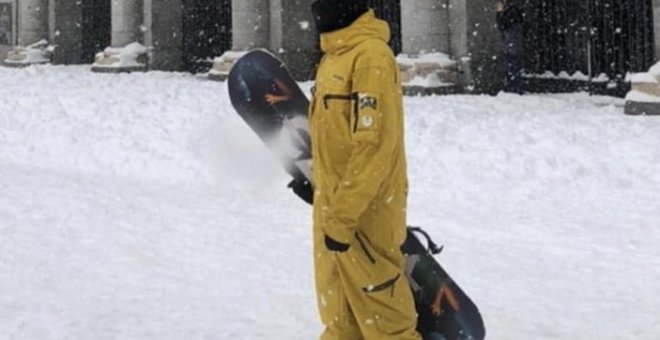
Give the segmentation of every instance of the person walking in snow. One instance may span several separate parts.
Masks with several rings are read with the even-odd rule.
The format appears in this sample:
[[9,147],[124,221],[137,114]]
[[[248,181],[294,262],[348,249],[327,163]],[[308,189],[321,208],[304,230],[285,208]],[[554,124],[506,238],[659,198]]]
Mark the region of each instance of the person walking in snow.
[[387,22],[377,19],[364,0],[320,0],[313,3],[312,11],[320,37],[321,48],[324,54],[317,70],[315,90],[310,109],[310,127],[312,142],[314,195],[313,231],[316,286],[320,316],[325,327],[321,340],[421,340],[416,330],[417,318],[413,297],[404,269],[405,260],[400,248],[406,237],[407,174],[404,141],[402,94],[399,71],[394,55],[388,45],[390,31]]
[[522,29],[523,19],[522,12],[519,7],[507,0],[496,0],[497,21],[497,25],[502,35],[503,44],[502,49],[506,66],[506,91],[514,93],[522,94],[522,81],[523,55],[524,51],[523,42],[523,27]]

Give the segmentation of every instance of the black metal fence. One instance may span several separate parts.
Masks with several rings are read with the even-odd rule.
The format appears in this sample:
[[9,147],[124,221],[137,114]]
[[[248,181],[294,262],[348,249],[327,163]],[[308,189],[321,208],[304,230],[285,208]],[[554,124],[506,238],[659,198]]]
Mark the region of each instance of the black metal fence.
[[590,0],[590,22],[592,29],[592,71],[597,74],[604,73],[611,77],[622,78],[626,72],[635,72],[646,71],[654,61],[654,46],[652,0]]
[[555,74],[564,71],[571,75],[578,71],[588,76],[598,77],[605,73],[610,83],[622,83],[627,73],[645,71],[654,63],[654,46],[652,0],[524,0],[523,6],[525,15],[525,73],[540,74],[550,71]]
[[401,6],[400,4],[401,0],[369,0],[369,6],[375,10],[377,16],[389,23],[392,36],[391,38],[390,45],[395,54],[399,54],[402,49],[401,20]]
[[231,29],[232,23],[231,0],[184,0],[182,16],[183,20],[183,53],[184,69],[191,72],[203,72],[208,71],[212,64],[212,59],[231,49],[232,39]]

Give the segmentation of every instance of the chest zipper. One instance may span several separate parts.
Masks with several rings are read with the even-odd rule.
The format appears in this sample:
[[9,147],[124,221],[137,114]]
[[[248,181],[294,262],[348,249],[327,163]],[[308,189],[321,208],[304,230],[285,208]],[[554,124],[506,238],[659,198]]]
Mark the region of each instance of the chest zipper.
[[357,132],[358,120],[359,117],[358,112],[359,109],[358,102],[359,97],[357,92],[353,92],[355,93],[345,95],[341,94],[326,94],[323,98],[324,108],[328,111],[328,102],[331,100],[339,100],[354,101],[353,110],[352,114],[353,114],[355,118],[354,123],[353,129],[353,133]]

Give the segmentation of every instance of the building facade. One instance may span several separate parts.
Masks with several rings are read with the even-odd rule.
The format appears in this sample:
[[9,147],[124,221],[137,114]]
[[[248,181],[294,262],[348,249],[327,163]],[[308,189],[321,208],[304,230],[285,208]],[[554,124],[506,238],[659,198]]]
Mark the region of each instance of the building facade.
[[[298,79],[311,79],[319,56],[317,37],[309,10],[312,0],[0,0],[0,53],[4,54],[15,45],[28,45],[43,39],[56,46],[51,62],[65,64],[90,63],[96,53],[107,47],[121,47],[137,41],[150,48],[150,69],[202,72],[210,67],[212,59],[228,51],[243,51],[255,48],[266,48],[280,55]],[[526,14],[525,34],[528,51],[525,64],[526,72],[534,74],[569,72],[593,75],[602,72],[613,78],[624,79],[623,74],[644,69],[654,63],[660,51],[660,0],[556,0],[550,1],[518,0]],[[392,49],[410,55],[438,52],[445,53],[458,63],[456,85],[464,91],[493,92],[502,88],[504,69],[499,55],[501,35],[496,26],[494,0],[370,0],[379,16],[389,21],[393,32]]]

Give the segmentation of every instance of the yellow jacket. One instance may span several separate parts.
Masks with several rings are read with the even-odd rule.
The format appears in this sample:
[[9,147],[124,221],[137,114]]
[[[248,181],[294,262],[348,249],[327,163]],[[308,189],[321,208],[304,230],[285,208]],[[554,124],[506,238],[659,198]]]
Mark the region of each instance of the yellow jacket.
[[310,122],[313,150],[313,176],[315,187],[314,222],[315,228],[337,241],[353,245],[358,232],[372,243],[378,252],[392,255],[391,260],[402,266],[402,257],[395,254],[405,237],[407,184],[406,163],[404,145],[404,125],[400,76],[396,61],[388,45],[390,33],[387,23],[376,18],[373,11],[369,11],[347,28],[321,35],[321,48],[325,54],[317,72],[315,92],[311,106]]

